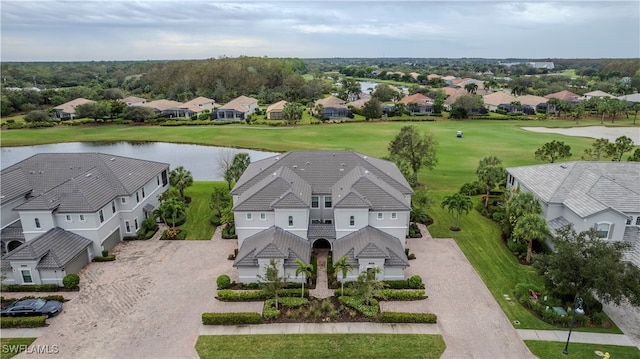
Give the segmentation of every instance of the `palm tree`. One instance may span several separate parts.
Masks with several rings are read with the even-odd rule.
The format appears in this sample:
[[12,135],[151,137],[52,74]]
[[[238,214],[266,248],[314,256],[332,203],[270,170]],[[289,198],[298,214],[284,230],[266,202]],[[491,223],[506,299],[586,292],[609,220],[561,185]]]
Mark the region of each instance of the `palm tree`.
[[504,233],[511,234],[513,229],[519,220],[519,219],[528,214],[535,214],[537,215],[542,213],[542,209],[539,202],[531,192],[513,192],[505,202],[505,216],[508,223],[507,228],[509,230]]
[[339,271],[342,275],[341,288],[341,294],[344,295],[344,282],[346,279],[347,274],[353,269],[353,265],[347,261],[348,257],[347,256],[343,256],[335,263],[334,264],[334,270],[337,274]]
[[488,208],[488,205],[490,193],[495,184],[499,182],[505,178],[504,170],[501,165],[501,160],[494,156],[488,156],[479,161],[479,165],[476,172],[478,176],[479,181],[485,185],[486,189],[485,208]]
[[476,83],[469,83],[465,85],[464,88],[467,92],[471,94],[475,94],[478,88],[478,84]]
[[442,208],[447,208],[452,216],[453,223],[452,224],[451,230],[458,231],[459,229],[459,222],[462,214],[467,214],[473,208],[473,203],[470,197],[459,193],[454,193],[456,194],[446,196],[441,204]]
[[527,249],[526,262],[531,264],[532,254],[532,246],[534,240],[541,241],[545,239],[549,234],[546,222],[540,215],[529,213],[519,219],[514,229],[514,237],[521,241],[527,241]]
[[193,183],[193,178],[190,171],[186,170],[183,166],[180,166],[170,171],[169,178],[170,185],[175,187],[179,192],[181,197],[184,198],[184,189],[192,185]]
[[175,224],[178,217],[182,215],[186,215],[184,207],[184,203],[174,198],[169,198],[163,202],[158,206],[154,212],[154,216],[159,217],[167,224],[171,223],[172,229],[175,229]]
[[[305,277],[305,281],[306,281],[312,276],[313,272],[313,266],[309,264],[305,264],[302,260],[296,258],[295,262],[298,266],[295,273],[296,277],[297,277],[301,274]],[[305,282],[303,280],[302,285],[302,292],[301,297],[304,297],[304,284]]]

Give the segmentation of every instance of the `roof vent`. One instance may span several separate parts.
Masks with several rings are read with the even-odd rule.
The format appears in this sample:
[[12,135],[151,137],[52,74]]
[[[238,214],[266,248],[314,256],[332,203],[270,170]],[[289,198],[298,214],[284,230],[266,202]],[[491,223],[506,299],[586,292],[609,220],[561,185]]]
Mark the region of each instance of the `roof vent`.
[[366,155],[362,158],[367,159],[368,157]]
[[113,157],[109,159],[111,160],[109,161],[113,161],[116,159]]
[[344,171],[344,168],[340,168],[339,171],[342,172]]
[[295,169],[299,167],[296,165],[291,166]]
[[42,174],[45,172],[41,170],[37,173]]
[[30,174],[34,174],[36,172],[32,170],[31,172],[30,170]]
[[345,166],[345,165],[344,161],[342,164],[341,162],[341,166]]
[[278,174],[275,172],[273,172],[273,176],[276,176]]
[[279,160],[281,158],[278,156],[276,156],[276,160]]
[[308,165],[311,163],[308,161],[305,163]]
[[367,170],[365,170],[365,174],[369,174],[369,171]]
[[93,174],[89,173],[84,176],[86,177],[91,177],[92,175]]
[[335,153],[333,153],[332,156],[335,157]]
[[568,168],[569,167],[565,164],[561,164],[560,167],[564,169]]

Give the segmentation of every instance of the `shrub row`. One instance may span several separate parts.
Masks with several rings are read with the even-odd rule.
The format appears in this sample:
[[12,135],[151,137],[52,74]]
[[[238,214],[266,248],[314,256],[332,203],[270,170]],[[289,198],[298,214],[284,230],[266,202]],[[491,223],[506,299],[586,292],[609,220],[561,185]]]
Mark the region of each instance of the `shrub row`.
[[[283,297],[278,299],[278,304],[284,307],[296,308],[301,307],[309,303],[307,298],[293,297]],[[277,309],[275,305],[275,299],[269,299],[265,301],[263,308],[263,317],[266,319],[270,319],[277,318],[280,314],[280,310]]]
[[163,126],[184,126],[205,125],[213,125],[214,123],[210,120],[169,120],[171,121],[159,122],[158,125]]
[[15,301],[29,299],[37,298],[41,298],[45,300],[53,300],[61,302],[66,302],[65,298],[61,295],[50,295],[48,296],[42,296],[38,297],[32,296],[26,296],[19,298],[10,298],[0,297],[0,302],[3,306],[11,303]]
[[421,277],[418,275],[414,275],[406,280],[393,280],[383,281],[386,287],[390,289],[419,289],[424,288],[424,284]]
[[202,313],[202,323],[205,325],[231,325],[254,324],[259,324],[262,322],[262,318],[259,313],[251,312],[238,312],[234,313]]
[[3,329],[10,328],[29,328],[44,327],[46,324],[46,316],[38,316],[36,317],[4,317],[0,318],[0,325]]
[[[254,290],[244,291],[224,289],[225,290],[218,290],[217,295],[217,299],[221,301],[261,301],[265,300],[270,299],[269,295],[262,290]],[[279,291],[279,296],[284,297],[295,297],[301,295],[301,290],[293,288],[294,289],[283,289]],[[307,299],[309,295],[309,291],[306,287],[304,291],[304,295]]]
[[388,323],[420,323],[435,324],[437,321],[437,315],[432,313],[417,313],[395,312],[381,312],[379,318],[381,322]]
[[113,253],[112,255],[104,256],[98,256],[94,257],[93,261],[96,262],[104,262],[113,261],[117,258],[116,257]]
[[340,303],[344,305],[354,309],[364,316],[371,318],[375,318],[378,313],[378,302],[374,299],[371,301],[372,305],[366,305],[360,298],[348,296],[341,296],[338,298]]
[[52,284],[28,285],[12,284],[4,285],[0,286],[0,291],[5,292],[57,292],[61,289],[57,284]]
[[425,290],[421,289],[396,290],[392,289],[384,289],[381,294],[381,298],[377,298],[379,299],[401,301],[408,301],[425,299],[426,298],[425,294]]

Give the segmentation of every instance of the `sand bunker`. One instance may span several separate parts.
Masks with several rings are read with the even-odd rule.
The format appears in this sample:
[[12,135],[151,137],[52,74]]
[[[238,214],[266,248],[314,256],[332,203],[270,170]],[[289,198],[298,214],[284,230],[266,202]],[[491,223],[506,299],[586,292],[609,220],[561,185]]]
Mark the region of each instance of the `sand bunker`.
[[533,132],[548,133],[562,134],[562,135],[583,137],[600,138],[606,138],[611,141],[614,141],[617,137],[624,136],[630,137],[633,141],[635,145],[640,145],[640,128],[632,127],[616,127],[594,126],[589,126],[585,127],[561,128],[531,127],[522,127],[522,129]]

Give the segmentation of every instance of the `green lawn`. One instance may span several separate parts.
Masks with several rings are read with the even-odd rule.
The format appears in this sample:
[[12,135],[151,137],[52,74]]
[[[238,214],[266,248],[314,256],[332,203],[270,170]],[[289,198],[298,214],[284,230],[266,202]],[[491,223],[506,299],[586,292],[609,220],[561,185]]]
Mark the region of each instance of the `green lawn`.
[[8,359],[13,357],[18,354],[17,350],[18,346],[26,346],[20,351],[22,351],[37,339],[35,338],[1,338],[0,341],[1,350],[0,351],[0,359]]
[[607,351],[612,359],[623,358],[640,358],[640,351],[637,347],[593,344],[569,343],[568,353],[570,354],[566,356],[562,353],[566,343],[562,342],[532,341],[524,341],[534,355],[541,359],[561,359],[565,358],[594,359],[603,358],[594,353],[600,351],[605,354]]
[[192,201],[187,208],[186,212],[187,216],[187,222],[179,227],[187,231],[187,239],[200,240],[210,240],[216,228],[211,225],[209,220],[213,213],[209,206],[210,197],[213,190],[214,186],[220,186],[227,187],[227,182],[201,181],[195,181],[193,185],[185,190],[185,196],[191,197]]
[[0,123],[4,125],[5,124],[6,124],[8,120],[12,120],[16,123],[20,123],[24,122],[24,115],[15,115],[17,116],[4,117],[0,118]]
[[439,358],[445,349],[445,344],[441,335],[404,335],[382,334],[323,334],[299,335],[246,335],[224,336],[200,336],[196,343],[196,349],[200,358],[223,358],[228,359],[237,358],[241,359],[248,358],[335,358],[341,357],[350,358]]

